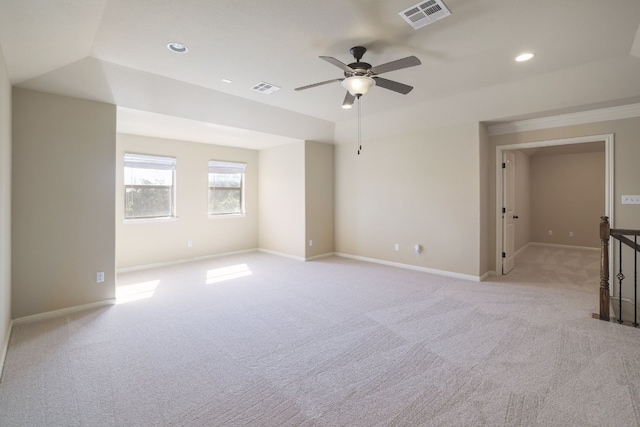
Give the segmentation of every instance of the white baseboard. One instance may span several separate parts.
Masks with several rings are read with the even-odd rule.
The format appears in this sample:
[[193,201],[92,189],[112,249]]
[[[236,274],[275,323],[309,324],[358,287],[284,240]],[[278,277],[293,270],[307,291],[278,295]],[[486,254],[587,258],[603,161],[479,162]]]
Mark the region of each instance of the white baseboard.
[[305,261],[311,261],[326,258],[331,257],[337,255],[333,252],[329,252],[324,254],[318,255],[311,257],[306,258]]
[[307,260],[303,257],[296,256],[271,250],[261,248],[257,251],[264,253],[275,255],[292,259],[300,261],[304,261]]
[[579,246],[567,245],[554,244],[546,243],[531,242],[524,246],[525,247],[529,245],[541,246],[550,247],[561,248],[572,249],[589,250],[598,251],[601,249],[599,248]]
[[59,317],[69,314],[106,306],[113,305],[117,302],[115,298],[104,300],[92,303],[75,306],[53,311],[13,319],[13,326]]
[[488,271],[481,276],[479,281],[484,281],[490,276],[496,276],[496,272],[494,271]]
[[443,276],[466,280],[477,282],[484,280],[479,276],[475,276],[435,269],[394,262],[372,258],[357,256],[338,252],[334,254],[341,257],[354,259],[362,261],[386,265],[401,268],[424,272]]
[[291,255],[288,254],[261,248],[257,251],[261,252],[292,259],[305,262],[310,261],[331,257],[337,255],[333,252],[327,253],[305,258]]
[[208,255],[173,261],[136,266],[117,269],[115,273],[123,273],[146,270],[155,268],[159,268],[164,267],[198,261],[222,257],[240,254],[245,253],[258,251],[260,249],[254,248],[245,250],[215,254]]
[[11,336],[13,326],[13,322],[14,321],[10,320],[6,333],[6,337],[2,347],[0,350],[0,383],[2,380],[3,376],[6,357],[8,350],[9,341]]
[[334,252],[328,253],[306,258],[290,255],[288,254],[261,248],[254,248],[245,250],[209,255],[167,262],[142,265],[133,267],[129,267],[117,269],[116,273],[126,273],[164,267],[197,261],[235,255],[252,252],[261,252],[297,260],[300,261],[308,261],[335,256]]
[[307,258],[292,255],[262,248],[252,249],[211,255],[162,263],[151,264],[125,268],[117,269],[117,273],[123,273],[163,267],[196,261],[258,251],[259,252],[270,254],[304,262],[325,258],[333,256],[337,256],[386,265],[402,268],[425,272],[433,274],[478,282],[485,280],[491,273],[495,276],[495,272],[488,272],[480,276],[469,275],[407,264],[388,261],[372,258],[357,256],[343,253],[331,252]]
[[514,253],[514,256],[516,256],[518,255],[532,244],[532,242],[529,242],[523,246]]

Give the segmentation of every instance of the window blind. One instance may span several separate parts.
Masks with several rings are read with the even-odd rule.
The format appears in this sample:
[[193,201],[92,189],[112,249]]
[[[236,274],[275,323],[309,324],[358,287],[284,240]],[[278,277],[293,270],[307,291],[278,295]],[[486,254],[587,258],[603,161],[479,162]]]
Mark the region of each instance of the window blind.
[[159,170],[176,170],[176,158],[171,157],[155,156],[146,155],[130,153],[125,153],[124,158],[124,166],[127,168],[150,169]]
[[229,162],[221,161],[209,161],[208,168],[209,173],[230,174],[244,174],[245,172],[246,164],[244,163]]

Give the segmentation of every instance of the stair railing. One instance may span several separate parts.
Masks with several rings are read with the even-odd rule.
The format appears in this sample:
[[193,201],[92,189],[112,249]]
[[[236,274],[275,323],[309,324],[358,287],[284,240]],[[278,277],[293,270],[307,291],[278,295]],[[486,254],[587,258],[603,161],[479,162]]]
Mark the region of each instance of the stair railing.
[[[622,290],[623,282],[626,277],[623,273],[623,244],[634,250],[633,259],[633,293],[634,315],[633,326],[638,326],[637,305],[637,260],[640,249],[638,242],[638,236],[640,236],[640,230],[620,229],[611,229],[608,217],[602,215],[600,223],[601,255],[600,272],[600,307],[599,320],[610,321],[610,296],[609,281],[610,277],[609,266],[609,244],[611,238],[616,239],[619,245],[618,252],[618,273],[615,275],[618,280],[618,301],[619,305],[618,318],[618,323],[623,323],[622,314]],[[633,240],[628,237],[626,236],[633,236]]]

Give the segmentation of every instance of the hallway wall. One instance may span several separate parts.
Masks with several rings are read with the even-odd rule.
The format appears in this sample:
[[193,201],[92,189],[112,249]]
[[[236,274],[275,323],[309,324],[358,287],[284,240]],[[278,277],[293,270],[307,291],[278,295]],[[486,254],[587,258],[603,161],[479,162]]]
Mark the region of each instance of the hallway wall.
[[[586,153],[531,157],[531,210],[532,214],[531,233],[531,242],[546,243],[597,248],[600,244],[598,223],[600,218],[605,212],[605,152],[592,152]],[[568,236],[571,231],[573,237]],[[553,232],[550,237],[549,230]]]

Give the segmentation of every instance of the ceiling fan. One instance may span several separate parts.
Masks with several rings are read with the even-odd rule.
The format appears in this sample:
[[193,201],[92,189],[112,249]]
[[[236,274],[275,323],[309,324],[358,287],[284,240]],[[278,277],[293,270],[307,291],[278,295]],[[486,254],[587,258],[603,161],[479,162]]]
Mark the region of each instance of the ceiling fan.
[[335,82],[341,82],[347,91],[343,104],[343,108],[350,108],[355,99],[363,95],[374,85],[402,94],[408,94],[414,87],[401,83],[380,77],[377,75],[414,66],[420,65],[421,61],[416,56],[411,56],[393,61],[373,67],[370,63],[360,62],[367,49],[361,46],[357,46],[350,49],[350,52],[357,61],[347,65],[335,58],[327,56],[320,56],[320,58],[336,66],[344,71],[344,78],[338,78],[296,88],[296,91],[303,90]]

